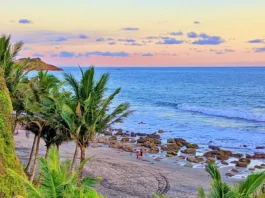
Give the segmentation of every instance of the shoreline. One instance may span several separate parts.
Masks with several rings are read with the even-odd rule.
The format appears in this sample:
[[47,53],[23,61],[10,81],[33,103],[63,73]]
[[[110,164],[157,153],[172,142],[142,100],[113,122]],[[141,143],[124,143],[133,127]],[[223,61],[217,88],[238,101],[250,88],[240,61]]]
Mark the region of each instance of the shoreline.
[[[119,198],[137,198],[135,197],[147,198],[151,197],[152,193],[163,192],[172,197],[197,197],[197,189],[200,184],[206,189],[208,189],[210,184],[210,178],[204,168],[195,168],[185,167],[180,165],[188,161],[177,157],[171,158],[164,158],[159,161],[155,160],[154,155],[145,153],[142,161],[136,159],[135,153],[127,152],[111,148],[105,146],[94,148],[92,144],[87,150],[87,157],[94,156],[85,166],[85,174],[94,177],[101,177],[104,179],[96,187],[97,190],[105,196]],[[27,163],[33,140],[33,134],[30,134],[29,138],[26,137],[26,131],[20,129],[18,135],[14,136],[16,151],[17,154],[23,164]],[[72,159],[75,147],[74,142],[69,142],[60,146],[60,150],[61,158],[66,159]],[[44,156],[46,151],[45,143],[41,140],[40,147],[40,156]],[[236,178],[232,178],[222,177],[225,182],[232,183],[239,180]],[[223,176],[230,168],[225,167],[220,169]]]

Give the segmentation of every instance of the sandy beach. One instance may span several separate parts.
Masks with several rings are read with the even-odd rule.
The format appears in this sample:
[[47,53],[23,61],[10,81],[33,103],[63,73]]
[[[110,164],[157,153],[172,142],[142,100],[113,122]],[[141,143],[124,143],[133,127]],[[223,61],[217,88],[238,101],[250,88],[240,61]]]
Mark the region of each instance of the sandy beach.
[[[102,177],[103,179],[96,188],[101,193],[105,196],[111,198],[134,198],[138,197],[145,198],[151,197],[152,193],[163,192],[172,197],[197,197],[197,188],[200,184],[207,189],[210,183],[210,178],[203,168],[193,168],[185,167],[180,165],[185,160],[174,158],[176,159],[168,158],[158,161],[154,160],[150,154],[145,154],[142,161],[137,160],[134,153],[120,151],[120,150],[104,147],[93,148],[92,146],[87,149],[87,157],[94,156],[85,166],[85,174],[94,177]],[[27,163],[33,140],[33,134],[30,134],[28,139],[26,136],[26,132],[22,130],[14,137],[15,141],[16,151],[23,164]],[[61,158],[65,158],[71,159],[73,155],[75,146],[72,141],[60,147]],[[42,140],[40,147],[40,155],[44,156],[46,151],[44,142]],[[231,182],[235,181],[235,179],[229,179],[225,178],[226,181]],[[220,171],[225,174],[225,168]]]

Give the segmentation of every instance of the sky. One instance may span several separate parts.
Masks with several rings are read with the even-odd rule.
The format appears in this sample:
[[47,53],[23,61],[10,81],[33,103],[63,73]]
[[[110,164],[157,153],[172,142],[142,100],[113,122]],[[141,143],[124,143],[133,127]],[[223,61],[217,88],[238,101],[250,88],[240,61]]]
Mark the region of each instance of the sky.
[[265,66],[265,0],[259,0],[137,0],[26,0],[0,0],[0,34],[12,34],[12,42],[23,40],[25,44],[23,50],[19,53],[19,57],[39,57],[48,63],[60,66],[87,66],[91,65],[100,66]]

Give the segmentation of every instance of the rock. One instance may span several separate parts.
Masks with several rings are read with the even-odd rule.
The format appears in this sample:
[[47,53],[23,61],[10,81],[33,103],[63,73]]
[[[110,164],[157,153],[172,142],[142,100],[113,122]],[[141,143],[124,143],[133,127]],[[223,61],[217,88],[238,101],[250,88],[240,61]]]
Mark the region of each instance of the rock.
[[160,135],[159,135],[155,133],[151,134],[148,134],[147,137],[156,139],[160,139]]
[[137,140],[137,143],[144,143],[148,141],[150,139],[141,137]]
[[98,143],[102,143],[106,144],[108,141],[106,137],[98,137],[97,140]]
[[232,157],[238,158],[238,159],[242,157],[243,155],[244,154],[237,153],[236,154],[232,154]]
[[239,170],[234,168],[230,170],[233,172],[238,173],[239,173]]
[[213,157],[218,153],[215,151],[209,151],[203,154],[205,155],[202,156],[209,157]]
[[111,136],[113,134],[111,132],[107,131],[105,131],[104,134],[106,136]]
[[109,141],[113,140],[117,140],[117,136],[111,136],[109,139]]
[[155,146],[152,146],[150,149],[150,153],[158,153],[159,152],[159,148]]
[[236,164],[239,162],[237,161],[232,161],[229,163]]
[[225,165],[229,165],[229,163],[225,161],[221,161],[221,164]]
[[177,152],[173,151],[167,151],[167,154],[176,156],[177,154]]
[[247,147],[247,145],[243,145],[243,147]]
[[167,143],[175,143],[175,140],[171,138],[167,140]]
[[146,136],[146,133],[135,133],[136,136],[140,136],[141,137]]
[[135,152],[135,150],[132,146],[124,144],[122,147],[123,150],[127,152]]
[[254,168],[250,168],[247,170],[253,171],[256,169]]
[[121,148],[123,147],[123,144],[119,142],[113,142],[115,141],[111,142],[110,141],[109,147],[112,148],[118,148],[116,149]]
[[251,158],[252,156],[248,154],[246,154],[246,158]]
[[158,133],[164,133],[164,130],[160,130],[162,129],[158,130]]
[[136,137],[136,135],[133,131],[131,134],[131,137]]
[[229,158],[229,156],[223,155],[216,155],[216,157],[218,160],[222,160],[222,161],[230,159]]
[[142,122],[137,123],[140,124],[147,124],[145,123],[141,121]]
[[93,143],[92,147],[95,148],[99,147],[98,146],[98,144],[97,143]]
[[174,139],[176,143],[180,143],[182,145],[186,145],[187,143],[187,141],[185,139],[181,138],[174,138]]
[[217,155],[224,155],[229,157],[232,156],[232,152],[227,150],[218,150],[217,153]]
[[234,175],[234,174],[227,172],[229,173],[224,174],[229,177],[233,177]]
[[261,164],[260,166],[265,166],[265,164]]
[[125,137],[121,139],[121,142],[125,143],[123,142],[129,142],[129,138]]
[[188,143],[187,145],[186,143],[186,148],[193,148],[198,149],[200,147],[196,144],[192,144]]
[[167,144],[167,149],[168,151],[172,150],[177,151],[180,149],[178,145],[176,144],[169,144],[168,146]]
[[154,144],[158,145],[161,144],[161,140],[157,139],[155,139],[153,140]]
[[177,157],[180,157],[178,158],[185,159],[186,157],[181,155]]
[[129,134],[124,133],[123,132],[122,137],[129,137]]
[[256,149],[265,149],[265,146],[257,146]]
[[151,148],[152,144],[148,141],[146,142],[144,142],[143,145],[144,147]]
[[220,147],[211,145],[208,146],[208,147],[213,150],[220,150]]
[[176,155],[166,154],[166,157],[174,157]]
[[251,163],[251,160],[248,158],[243,158],[239,159],[239,162],[243,162],[249,164]]
[[247,167],[249,165],[247,163],[243,162],[237,162],[236,166],[239,167]]
[[158,161],[159,161],[164,158],[157,157],[153,160]]
[[131,139],[130,142],[131,143],[135,143],[137,141],[135,139]]
[[215,159],[211,157],[207,157],[206,163],[215,163]]
[[161,150],[166,151],[167,151],[167,146],[166,145],[162,145],[160,146]]
[[254,168],[260,169],[264,169],[264,167],[257,165],[255,165]]
[[251,157],[254,159],[265,159],[265,154],[263,153],[253,153],[255,154]]
[[114,135],[122,135],[123,134],[122,130],[120,131],[119,131]]
[[194,163],[199,163],[203,161],[203,158],[197,156],[195,157],[189,156],[185,159],[188,161]]
[[195,154],[196,152],[197,151],[193,148],[188,148],[183,151],[182,152],[186,154]]
[[192,164],[188,163],[187,163],[183,166],[186,167],[192,168],[194,166]]

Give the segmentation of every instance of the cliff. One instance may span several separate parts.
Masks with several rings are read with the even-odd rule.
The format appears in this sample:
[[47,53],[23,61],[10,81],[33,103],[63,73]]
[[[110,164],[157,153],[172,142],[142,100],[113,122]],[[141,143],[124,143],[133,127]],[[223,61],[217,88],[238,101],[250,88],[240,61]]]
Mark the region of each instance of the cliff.
[[64,70],[60,68],[50,64],[48,64],[44,62],[39,58],[22,58],[16,61],[19,63],[24,63],[26,60],[28,65],[29,63],[30,67],[30,70],[37,70],[37,71],[41,70],[58,71],[62,71]]

